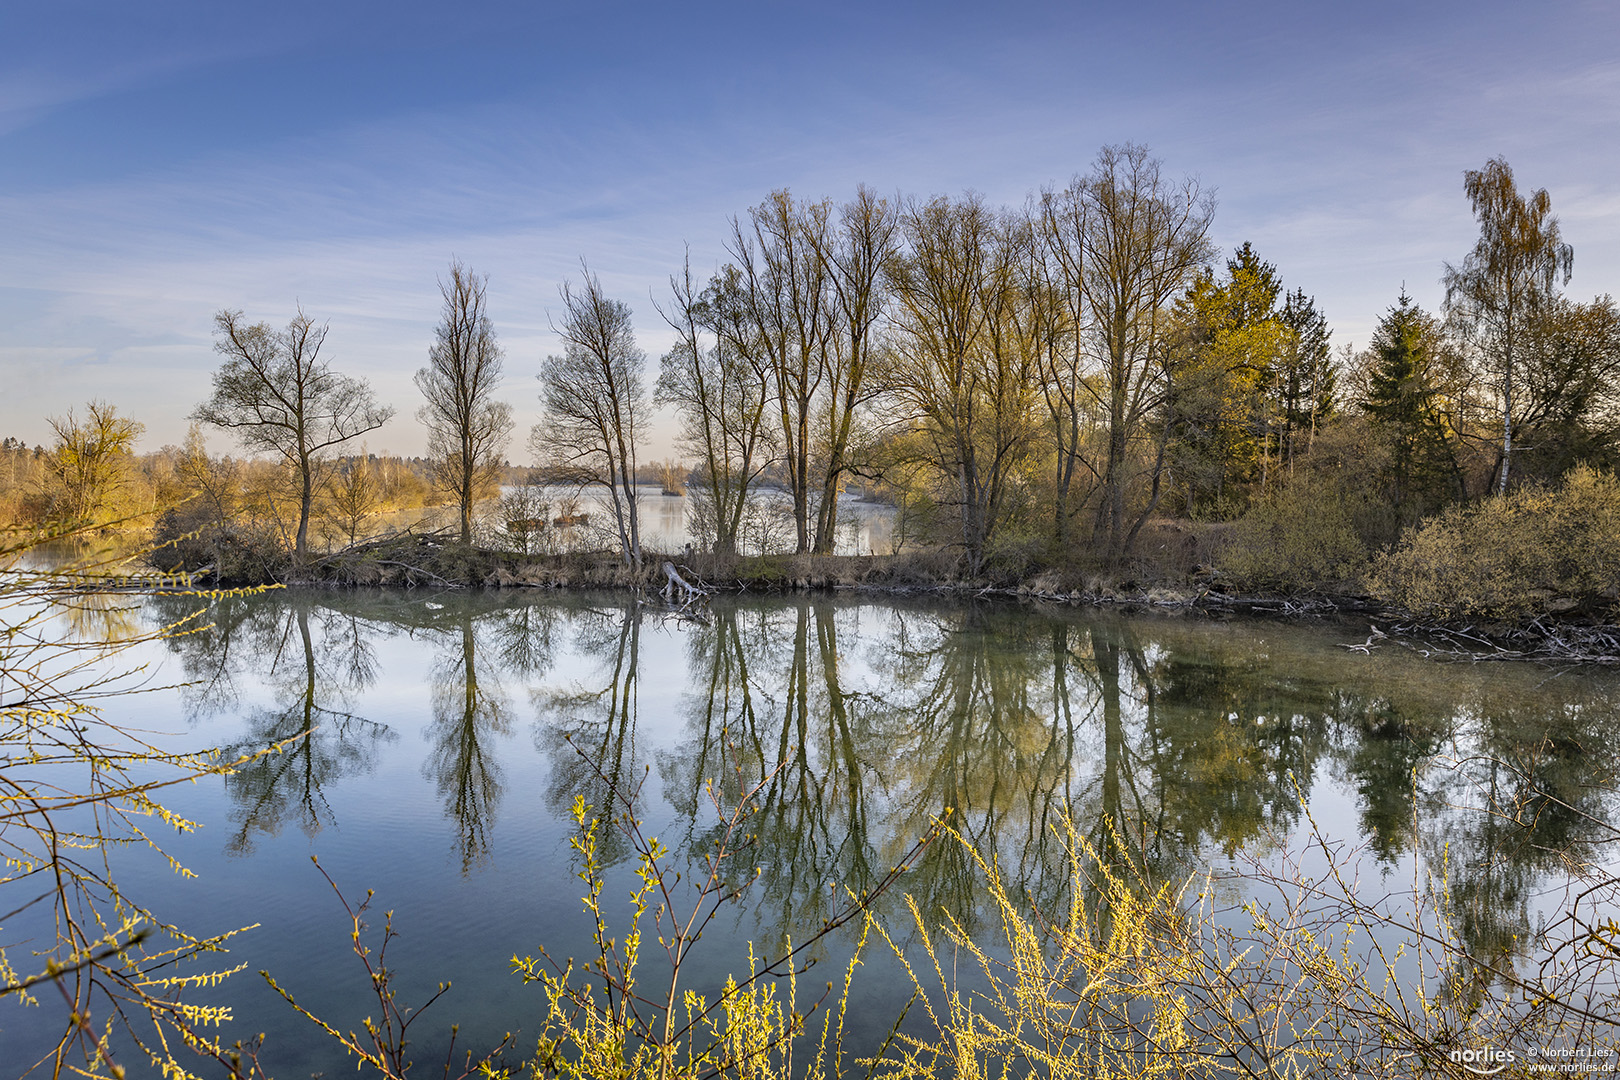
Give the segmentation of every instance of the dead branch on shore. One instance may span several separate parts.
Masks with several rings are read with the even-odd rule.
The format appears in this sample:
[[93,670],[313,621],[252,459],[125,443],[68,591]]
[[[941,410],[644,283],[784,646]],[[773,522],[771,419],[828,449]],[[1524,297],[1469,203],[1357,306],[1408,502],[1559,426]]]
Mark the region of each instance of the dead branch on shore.
[[1538,618],[1527,624],[1495,632],[1473,626],[1455,627],[1417,623],[1392,625],[1387,633],[1374,626],[1366,642],[1341,645],[1346,649],[1367,654],[1387,642],[1409,650],[1426,659],[1454,662],[1518,661],[1620,665],[1620,627],[1549,623]]

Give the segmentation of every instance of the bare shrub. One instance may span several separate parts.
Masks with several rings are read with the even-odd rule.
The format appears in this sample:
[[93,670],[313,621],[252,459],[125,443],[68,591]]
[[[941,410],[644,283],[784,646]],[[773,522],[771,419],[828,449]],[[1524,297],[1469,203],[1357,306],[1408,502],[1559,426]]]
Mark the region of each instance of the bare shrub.
[[[220,751],[179,752],[159,746],[151,734],[103,712],[105,700],[147,688],[136,667],[120,672],[119,659],[131,648],[195,631],[206,597],[178,587],[170,595],[195,598],[199,610],[152,631],[139,629],[129,604],[102,591],[128,584],[129,564],[115,557],[92,557],[44,568],[30,559],[46,544],[82,537],[80,529],[0,533],[0,773],[0,910],[6,910],[7,940],[0,944],[0,1000],[36,1008],[36,1025],[56,1030],[55,1041],[36,1061],[24,1060],[13,1045],[3,1062],[19,1074],[123,1078],[132,1059],[167,1077],[191,1077],[196,1055],[229,1066],[232,1054],[216,1033],[230,1008],[196,1000],[232,972],[208,965],[239,930],[211,937],[191,936],[119,886],[109,849],[147,850],[181,874],[193,877],[168,851],[166,838],[198,827],[160,802],[170,787],[226,773],[294,742],[279,740],[235,758]],[[28,909],[42,932],[30,939],[22,918]]]
[[1207,870],[1176,881],[1153,881],[1138,867],[1107,858],[1066,817],[1056,826],[1069,858],[1068,902],[1058,910],[1035,910],[961,834],[950,833],[976,862],[1001,925],[996,945],[987,945],[954,917],[925,911],[909,896],[911,949],[875,920],[872,924],[911,974],[922,1030],[901,1031],[868,1075],[915,1080],[945,1076],[1139,1077],[1464,1075],[1458,1063],[1510,1064],[1570,1046],[1596,1061],[1613,1054],[1617,925],[1587,918],[1614,900],[1614,880],[1593,883],[1549,939],[1541,967],[1517,972],[1470,953],[1460,933],[1444,864],[1427,872],[1415,865],[1410,891],[1371,899],[1356,872],[1356,853],[1326,839],[1312,822],[1300,853],[1253,864],[1231,880]]
[[1335,492],[1301,483],[1290,485],[1251,508],[1232,528],[1226,547],[1217,555],[1217,568],[1240,587],[1297,591],[1312,591],[1345,586],[1356,579],[1366,565],[1369,553],[1357,535],[1350,513]]

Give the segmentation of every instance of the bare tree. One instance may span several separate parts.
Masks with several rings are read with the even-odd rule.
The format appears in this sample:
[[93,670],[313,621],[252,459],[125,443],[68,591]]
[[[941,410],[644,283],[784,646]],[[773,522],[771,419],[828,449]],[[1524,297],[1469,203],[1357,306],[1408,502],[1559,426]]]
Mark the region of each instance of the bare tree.
[[342,530],[351,546],[357,542],[363,531],[367,520],[376,514],[381,504],[381,493],[375,470],[364,447],[360,454],[343,462],[328,480],[327,495],[336,527]]
[[635,341],[629,306],[606,297],[596,276],[583,266],[583,288],[564,283],[561,292],[565,312],[561,326],[552,325],[565,344],[563,356],[548,355],[539,374],[545,419],[533,429],[530,446],[538,457],[573,475],[581,483],[598,485],[606,490],[626,564],[639,569],[642,563],[635,485],[636,451],[645,399],[642,369],[645,358]]
[[1066,285],[1077,293],[1088,313],[1087,338],[1096,377],[1083,384],[1106,418],[1108,433],[1097,532],[1112,559],[1121,557],[1158,501],[1163,455],[1151,468],[1152,488],[1144,509],[1127,525],[1127,492],[1131,448],[1165,391],[1172,304],[1215,251],[1207,237],[1215,202],[1191,177],[1175,184],[1162,178],[1159,164],[1142,145],[1104,146],[1089,175],[1046,197],[1052,217],[1063,220],[1065,231],[1073,231],[1085,257],[1065,268]]
[[228,457],[216,458],[209,455],[200,425],[193,421],[189,427],[176,464],[176,472],[182,482],[198,501],[198,507],[212,523],[223,523],[229,520],[238,503],[241,475],[240,463]]
[[427,400],[417,414],[429,431],[429,451],[439,483],[458,499],[461,543],[470,543],[472,511],[476,499],[496,489],[504,450],[513,425],[510,406],[492,397],[502,378],[502,353],[486,310],[487,276],[476,275],[458,260],[451,261],[449,280],[439,280],[444,309],[429,354],[429,364],[416,373],[415,382]]
[[1084,335],[1088,314],[1080,279],[1088,260],[1086,246],[1088,206],[1086,200],[1070,197],[1070,193],[1046,190],[1031,215],[1037,227],[1038,247],[1031,261],[1030,286],[1036,317],[1044,320],[1041,385],[1053,436],[1054,462],[1054,538],[1061,547],[1069,541],[1071,520],[1081,499],[1074,498],[1075,481],[1083,468],[1095,487],[1101,475],[1082,449],[1097,423],[1099,405],[1093,388],[1088,382],[1090,366]]
[[873,395],[874,383],[867,378],[875,345],[875,331],[886,302],[886,272],[897,251],[899,219],[892,205],[862,185],[853,200],[840,207],[837,230],[821,229],[809,231],[808,238],[826,269],[832,313],[825,385],[825,431],[820,449],[823,466],[813,550],[820,553],[832,552],[837,526],[838,499],[850,467],[858,411]]
[[662,359],[656,390],[658,400],[675,407],[681,423],[679,447],[696,458],[700,484],[692,493],[695,516],[706,524],[716,555],[736,554],[738,533],[752,487],[768,461],[771,447],[764,415],[769,402],[770,368],[742,295],[741,276],[734,267],[726,267],[699,295],[688,263],[680,277],[671,277],[674,306],[662,315],[679,336],[676,345]]
[[734,218],[730,250],[740,269],[759,342],[771,365],[781,459],[786,471],[797,535],[796,552],[809,552],[812,546],[812,499],[817,399],[825,379],[834,330],[828,265],[818,252],[831,247],[827,234],[831,202],[799,204],[783,189],[749,211],[749,227]]
[[216,314],[216,348],[227,360],[213,376],[213,395],[191,414],[191,419],[233,431],[246,450],[275,454],[293,470],[298,484],[300,509],[293,554],[294,567],[303,565],[307,552],[308,528],[314,495],[320,484],[331,449],[381,426],[394,414],[391,407],[378,405],[367,382],[335,373],[319,355],[329,327],[316,323],[300,310],[283,331],[263,323],[247,324],[242,312],[225,310]]
[[1517,192],[1511,168],[1502,157],[1492,158],[1482,170],[1464,171],[1464,188],[1480,226],[1480,238],[1459,267],[1446,264],[1442,280],[1446,287],[1446,312],[1480,350],[1486,366],[1500,381],[1502,432],[1497,493],[1505,493],[1510,469],[1515,421],[1515,370],[1528,343],[1527,327],[1555,297],[1559,283],[1567,284],[1572,273],[1573,249],[1561,240],[1557,218],[1551,215],[1550,198],[1544,188],[1525,198]]
[[901,222],[910,251],[894,261],[890,274],[896,300],[894,348],[887,373],[888,389],[912,415],[927,448],[927,463],[952,491],[951,499],[960,509],[962,541],[970,572],[978,573],[1003,515],[1017,470],[1024,462],[1039,430],[1034,410],[1039,389],[1039,359],[1020,328],[1020,264],[1028,257],[1031,238],[1021,222],[1004,220],[971,195],[959,201],[942,198],[908,208]]
[[56,445],[45,461],[48,469],[60,485],[62,505],[59,517],[68,522],[87,524],[107,513],[111,498],[128,482],[131,448],[145,426],[131,419],[118,416],[116,407],[100,401],[91,401],[81,422],[70,409],[65,417],[51,417],[46,420],[58,439]]

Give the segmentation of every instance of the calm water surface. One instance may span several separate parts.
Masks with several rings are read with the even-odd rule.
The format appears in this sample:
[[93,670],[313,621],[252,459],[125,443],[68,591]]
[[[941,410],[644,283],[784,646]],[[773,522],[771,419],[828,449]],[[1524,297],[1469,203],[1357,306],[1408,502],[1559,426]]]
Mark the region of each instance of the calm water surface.
[[[746,963],[745,941],[776,944],[829,914],[832,883],[858,888],[889,866],[942,810],[1035,901],[1052,904],[1065,884],[1063,851],[1050,829],[1066,807],[1099,844],[1120,837],[1152,873],[1182,877],[1297,844],[1305,806],[1329,835],[1361,847],[1363,882],[1410,880],[1414,864],[1448,859],[1460,929],[1472,947],[1511,955],[1542,916],[1540,893],[1560,858],[1613,818],[1620,679],[1608,673],[1527,666],[1438,664],[1391,647],[1366,656],[1341,647],[1366,636],[1366,626],[1213,621],[1199,616],[1140,618],[989,603],[907,604],[866,598],[718,599],[696,620],[636,607],[627,595],[419,592],[279,592],[212,603],[209,628],[134,655],[154,691],[109,702],[110,713],[158,732],[165,746],[245,750],[297,735],[295,747],[230,776],[172,790],[167,805],[205,826],[168,846],[199,878],[183,881],[149,853],[118,855],[123,888],[197,935],[260,924],[236,940],[229,962],[247,966],[213,995],[235,1006],[231,1038],[265,1032],[275,1075],[299,1078],[348,1068],[334,1046],[272,995],[254,972],[266,968],[312,1009],[347,1031],[376,1009],[348,944],[346,919],[310,855],[352,895],[372,888],[402,935],[389,952],[405,1002],[421,1002],[441,979],[456,985],[418,1027],[422,1061],[458,1021],[464,1045],[486,1045],[510,1030],[530,1049],[544,999],[510,973],[510,957],[546,946],[557,957],[589,955],[567,812],[577,795],[601,807],[611,785],[639,790],[639,814],[684,865],[715,835],[710,780],[725,799],[758,782],[759,882],[698,949],[689,985],[708,990]],[[975,930],[993,931],[970,860],[959,846],[939,843],[901,883],[928,911],[949,910]],[[71,633],[107,639],[169,622],[197,606],[196,599],[114,596],[63,617]],[[894,963],[876,955],[858,976],[851,1043],[875,1048],[909,993]],[[54,1034],[55,1013],[0,1004],[0,1061],[16,1061]],[[629,847],[608,834],[610,917],[629,889]],[[800,982],[820,989],[851,948],[848,935],[822,943],[823,967]],[[1488,798],[1524,809],[1525,827],[1472,809]],[[905,925],[899,891],[882,905],[892,926]]]

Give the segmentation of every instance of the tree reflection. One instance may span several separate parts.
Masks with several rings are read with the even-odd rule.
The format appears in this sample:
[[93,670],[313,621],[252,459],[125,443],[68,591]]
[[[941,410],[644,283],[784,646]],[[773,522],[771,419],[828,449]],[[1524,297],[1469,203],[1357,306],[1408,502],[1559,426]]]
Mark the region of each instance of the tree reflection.
[[[639,605],[633,600],[614,609],[586,609],[576,620],[576,650],[599,661],[601,672],[587,684],[535,691],[533,701],[539,720],[536,735],[537,746],[552,757],[552,772],[547,802],[560,817],[579,795],[604,818],[616,813],[616,796],[632,794],[641,779],[635,775],[638,667],[642,613]],[[604,828],[597,840],[603,865],[611,865],[625,857],[629,850],[618,830]]]
[[[1002,863],[1012,888],[1027,890],[1048,878],[1040,870],[1052,856],[1051,838],[1032,826],[1046,807],[1072,799],[1072,772],[1046,769],[1051,761],[1073,761],[1054,741],[1062,742],[1068,734],[1043,707],[1041,687],[1058,685],[1049,666],[1049,640],[1032,621],[1006,617],[1012,613],[976,604],[951,613],[902,620],[884,699],[887,706],[906,716],[907,745],[892,748],[890,759],[899,763],[894,822],[904,834],[921,833],[934,817],[945,815],[982,858]],[[962,845],[938,844],[927,852],[907,888],[931,911],[949,911],[969,928],[978,923],[980,884],[972,855]]]
[[283,639],[284,595],[262,596],[223,594],[216,596],[157,595],[147,599],[151,617],[163,625],[173,625],[187,619],[187,632],[168,639],[164,643],[180,664],[185,678],[180,687],[188,716],[192,720],[235,710],[240,700],[239,678],[273,655]]
[[[1539,884],[1612,834],[1620,751],[1607,729],[1619,703],[1612,678],[1504,665],[1440,665],[1398,652],[1346,656],[1332,636],[1273,624],[1154,620],[996,604],[877,603],[841,597],[713,598],[708,622],[679,625],[687,673],[674,738],[656,747],[639,730],[641,648],[665,648],[666,634],[642,634],[647,611],[631,597],[534,600],[532,594],[457,595],[282,593],[210,600],[207,626],[168,643],[184,669],[191,715],[237,710],[255,677],[273,689],[276,705],[250,713],[233,753],[298,736],[289,751],[253,763],[228,781],[237,823],[234,851],[290,820],[312,833],[333,820],[327,794],[338,777],[364,769],[389,730],[360,717],[362,695],[380,678],[379,638],[399,634],[433,643],[424,771],[453,822],[464,873],[487,861],[503,787],[496,740],[510,728],[509,680],[527,680],[539,720],[534,741],[552,764],[545,803],[560,816],[578,794],[603,812],[642,781],[649,758],[675,821],[666,838],[695,854],[711,839],[710,785],[727,809],[754,787],[761,916],[788,933],[826,916],[836,886],[862,891],[945,812],[971,845],[936,844],[902,884],[931,915],[944,908],[973,928],[986,916],[975,856],[998,864],[1005,883],[1045,910],[1060,910],[1070,880],[1060,831],[1070,818],[1102,857],[1153,879],[1178,879],[1241,851],[1263,854],[1298,835],[1315,789],[1323,822],[1338,837],[1359,833],[1384,873],[1411,859],[1444,874],[1458,932],[1478,955],[1511,964],[1534,939]],[[150,598],[148,617],[174,622],[198,600]],[[86,634],[121,634],[119,619],[86,608]],[[617,833],[603,830],[603,856],[611,861],[626,854]],[[1341,785],[1349,805],[1321,798],[1324,777]]]
[[258,758],[226,776],[225,785],[236,806],[231,817],[239,826],[227,849],[239,853],[251,853],[256,833],[275,834],[289,818],[311,836],[334,819],[324,789],[345,774],[370,767],[378,743],[396,737],[387,727],[367,720],[346,708],[347,696],[368,686],[377,673],[367,636],[354,624],[329,610],[320,613],[321,640],[318,649],[311,629],[313,604],[309,598],[295,595],[286,600],[280,621],[283,629],[267,675],[283,704],[248,716],[248,732],[225,751],[231,755],[246,753],[293,737],[297,740],[280,753]]
[[145,632],[140,623],[142,598],[119,592],[75,592],[55,601],[55,607],[73,641],[112,645],[137,638]]
[[1207,839],[1229,855],[1269,834],[1288,832],[1300,818],[1301,796],[1309,794],[1318,760],[1327,749],[1327,698],[1325,690],[1283,678],[1264,655],[1244,657],[1201,650],[1165,651],[1151,671],[1157,705],[1153,737],[1154,770],[1163,807],[1163,827],[1186,851],[1196,851]]
[[1387,696],[1362,695],[1350,690],[1339,694],[1332,713],[1346,721],[1342,753],[1347,776],[1353,781],[1360,804],[1360,826],[1376,859],[1387,869],[1415,844],[1419,813],[1417,776],[1440,751],[1448,726],[1446,718],[1409,714]]
[[1609,726],[1617,705],[1611,694],[1565,695],[1561,709],[1548,710],[1543,702],[1527,705],[1508,695],[1486,697],[1471,710],[1477,717],[1477,734],[1466,742],[1467,752],[1434,771],[1431,800],[1435,808],[1421,845],[1430,864],[1444,874],[1454,928],[1478,964],[1475,993],[1481,993],[1491,974],[1529,955],[1535,935],[1533,904],[1544,876],[1577,870],[1614,834],[1612,807],[1620,765]]
[[[434,781],[447,815],[456,823],[458,848],[463,875],[489,858],[491,830],[502,791],[501,769],[490,744],[492,735],[506,734],[510,728],[509,713],[496,668],[481,662],[472,608],[459,602],[446,620],[445,649],[433,666],[431,699],[433,718],[428,730],[431,747],[423,772]],[[514,635],[503,634],[500,639],[509,643]],[[540,655],[526,650],[525,657]]]
[[495,610],[483,621],[494,641],[494,665],[497,670],[526,678],[539,678],[552,666],[556,648],[556,633],[560,618],[559,608],[555,604],[527,601]]
[[[1265,849],[1298,831],[1313,786],[1328,768],[1351,781],[1371,850],[1386,865],[1440,823],[1432,761],[1461,716],[1485,711],[1453,694],[1440,712],[1389,698],[1387,673],[1325,664],[1319,669],[1276,654],[1271,636],[1243,628],[1223,637],[1199,628],[1066,613],[1048,618],[998,605],[887,609],[853,636],[850,626],[867,608],[803,600],[774,606],[715,603],[712,625],[691,632],[685,740],[658,755],[666,797],[693,829],[705,813],[704,786],[712,781],[728,800],[768,777],[757,797],[766,905],[785,927],[806,925],[825,910],[829,882],[861,888],[898,848],[946,810],[980,857],[997,862],[1007,882],[1050,911],[1069,881],[1057,828],[1069,814],[1102,857],[1160,880],[1195,872],[1211,854]],[[907,889],[929,910],[945,909],[972,926],[981,892],[972,854],[960,846],[940,845],[908,876]],[[1518,806],[1508,820],[1536,818],[1538,843],[1564,845],[1573,838],[1548,800],[1569,800],[1578,818],[1599,813],[1603,790],[1588,787],[1586,801],[1551,784],[1550,765],[1579,755],[1551,742],[1535,757],[1537,796],[1496,793]],[[1496,838],[1480,862],[1534,875],[1538,860]],[[1511,908],[1515,887],[1481,876],[1477,894]],[[852,635],[867,659],[852,685],[843,639]]]
[[[843,890],[863,891],[885,872],[900,852],[873,842],[873,808],[887,793],[886,756],[897,736],[886,728],[901,720],[875,696],[846,686],[845,608],[825,598],[770,605],[717,602],[709,625],[691,631],[689,651],[692,690],[683,703],[689,737],[658,757],[666,797],[692,822],[713,820],[705,799],[712,785],[726,807],[757,786],[751,824],[757,838],[761,904],[782,934],[818,924],[832,913]],[[704,828],[688,834],[686,850],[697,851],[712,838]]]

